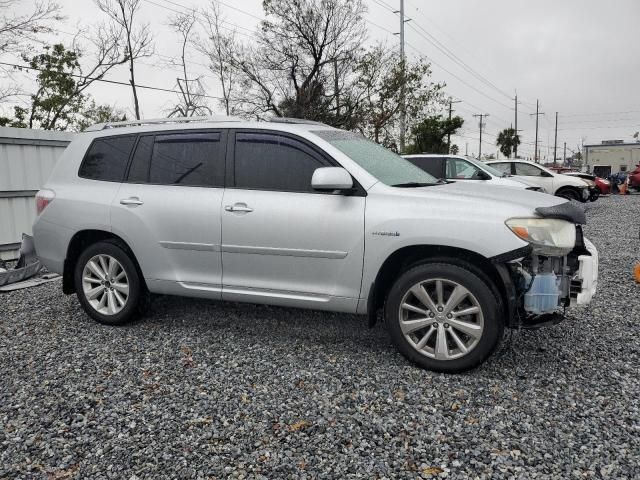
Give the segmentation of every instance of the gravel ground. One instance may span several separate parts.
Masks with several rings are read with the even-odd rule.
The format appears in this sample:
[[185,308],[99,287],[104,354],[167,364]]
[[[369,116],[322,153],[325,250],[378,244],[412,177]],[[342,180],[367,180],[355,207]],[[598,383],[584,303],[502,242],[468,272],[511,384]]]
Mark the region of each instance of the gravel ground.
[[603,198],[589,206],[587,234],[601,251],[599,294],[590,308],[573,309],[564,324],[537,331],[519,333],[482,367],[464,375],[433,374],[409,365],[393,348],[382,325],[368,330],[362,317],[238,304],[167,298],[155,299],[152,316],[127,327],[111,328],[94,323],[82,312],[75,297],[63,296],[58,282],[0,296],[0,478],[374,478],[640,478],[640,362],[638,332],[640,289],[632,280],[631,266],[640,260],[640,196]]

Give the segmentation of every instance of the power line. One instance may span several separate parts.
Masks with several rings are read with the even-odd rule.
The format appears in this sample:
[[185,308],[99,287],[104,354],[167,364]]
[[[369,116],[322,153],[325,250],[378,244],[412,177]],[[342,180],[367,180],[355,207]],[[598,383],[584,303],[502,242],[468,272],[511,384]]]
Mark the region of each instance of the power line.
[[[165,2],[179,7],[182,10],[177,10],[168,6],[157,3],[152,0],[143,0],[145,2],[175,13],[180,13],[178,14],[186,13],[192,11],[192,10],[185,6],[177,3],[170,0],[160,0]],[[253,38],[253,31],[245,27],[240,26],[231,22],[230,22],[221,19],[221,23],[227,24],[239,29],[245,30],[251,33],[252,35],[237,31],[235,33],[249,38]],[[232,29],[225,27],[221,27],[225,29],[233,31]]]
[[623,111],[605,112],[601,112],[581,113],[567,114],[562,116],[568,117],[587,116],[593,116],[614,115],[634,113],[640,113],[640,110],[633,110],[631,111]]
[[[511,108],[503,103],[480,90],[449,70],[429,56],[423,53],[422,51],[405,40],[405,44],[413,50],[418,53],[419,56],[423,56],[432,63],[456,79],[463,84],[480,94],[507,109]],[[369,20],[366,20],[367,23],[390,34],[395,35],[392,31]],[[391,11],[395,13],[392,9]],[[376,0],[375,1],[379,4]]]
[[[111,84],[131,87],[130,83],[126,82],[112,80],[96,77],[91,77],[78,74],[67,73],[68,76],[78,78]],[[180,91],[159,87],[144,85],[136,83],[136,88],[172,93],[177,94],[181,94]],[[28,65],[23,65],[6,62],[0,62],[0,65],[8,66],[20,69],[21,70],[34,70],[42,72],[48,70],[39,68],[35,68]],[[223,98],[204,94],[191,94],[194,96],[219,100]]]
[[[487,86],[492,88],[499,93],[510,99],[512,98],[510,94],[506,93],[468,64],[457,55],[432,34],[419,24],[416,19],[412,19],[414,23],[409,25],[414,31],[450,59]],[[382,6],[392,12],[397,13],[387,4],[381,0],[374,0],[377,4]]]

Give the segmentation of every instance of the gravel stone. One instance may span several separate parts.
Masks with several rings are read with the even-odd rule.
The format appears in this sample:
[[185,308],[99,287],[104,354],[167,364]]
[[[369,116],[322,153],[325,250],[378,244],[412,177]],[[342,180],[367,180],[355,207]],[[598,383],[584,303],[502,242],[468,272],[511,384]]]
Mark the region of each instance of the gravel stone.
[[133,324],[117,328],[101,326],[85,316],[75,297],[62,295],[59,282],[0,295],[0,478],[178,478],[182,479],[227,478],[595,478],[640,479],[640,344],[638,337],[640,314],[640,287],[633,282],[632,268],[640,259],[640,196],[612,196],[588,205],[586,235],[597,245],[601,255],[599,292],[590,307],[570,309],[564,323],[536,331],[522,331],[507,335],[501,349],[482,367],[462,375],[437,374],[417,369],[395,351],[382,323],[369,330],[363,318],[352,315],[167,297],[154,298],[151,315]]

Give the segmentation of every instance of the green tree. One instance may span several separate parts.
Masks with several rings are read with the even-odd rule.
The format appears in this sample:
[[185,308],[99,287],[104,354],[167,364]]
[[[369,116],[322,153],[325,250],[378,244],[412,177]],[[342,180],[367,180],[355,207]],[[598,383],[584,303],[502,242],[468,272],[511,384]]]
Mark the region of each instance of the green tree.
[[451,154],[456,155],[459,153],[459,148],[456,144],[452,144],[454,145],[451,145],[450,152]]
[[397,151],[399,132],[399,120],[401,104],[401,92],[404,84],[405,98],[406,124],[410,127],[423,120],[428,113],[439,108],[443,100],[443,92],[444,84],[432,82],[430,64],[421,59],[414,62],[407,62],[403,71],[402,62],[398,60],[396,50],[377,45],[362,55],[355,66],[354,73],[357,79],[353,87],[352,96],[358,106],[358,129],[371,139]]
[[14,106],[15,118],[9,121],[0,119],[1,122],[9,126],[23,128],[38,128],[46,130],[81,130],[95,121],[111,121],[122,117],[122,113],[115,110],[111,107],[96,105],[95,101],[85,91],[96,78],[100,78],[116,63],[102,63],[106,59],[102,55],[97,64],[88,75],[83,75],[79,62],[81,55],[78,51],[66,49],[61,43],[51,46],[45,46],[45,52],[23,60],[28,63],[30,68],[38,72],[36,79],[37,90],[30,97],[30,106]]
[[78,91],[77,83],[73,76],[80,68],[78,54],[74,51],[67,50],[62,44],[57,44],[51,47],[45,46],[45,52],[35,56],[30,59],[24,58],[31,68],[38,71],[36,92],[31,95],[31,107],[14,106],[15,114],[15,119],[11,126],[26,128],[38,127],[47,130],[66,130],[80,111],[85,101],[84,95]]
[[74,126],[74,130],[83,131],[88,127],[95,124],[122,121],[126,121],[127,119],[126,114],[121,110],[115,107],[108,105],[97,105],[93,99],[89,98]]
[[430,153],[447,154],[448,150],[446,138],[448,134],[453,135],[463,125],[464,121],[462,117],[458,116],[452,117],[451,119],[445,118],[441,115],[434,115],[426,118],[412,128],[410,141],[412,141],[408,148],[408,153]]
[[505,157],[510,158],[512,152],[516,146],[521,144],[520,137],[514,129],[510,127],[503,130],[498,134],[496,141],[496,145],[499,147],[500,151]]

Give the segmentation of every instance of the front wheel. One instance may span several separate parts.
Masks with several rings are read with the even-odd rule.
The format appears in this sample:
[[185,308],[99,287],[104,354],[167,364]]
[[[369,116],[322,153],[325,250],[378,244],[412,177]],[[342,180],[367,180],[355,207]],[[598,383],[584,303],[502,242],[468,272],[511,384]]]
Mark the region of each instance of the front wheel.
[[490,286],[472,271],[457,265],[445,263],[427,263],[412,268],[401,275],[392,287],[385,305],[385,316],[391,337],[401,353],[410,360],[426,369],[442,372],[460,372],[476,367],[486,359],[496,347],[502,336],[504,325],[499,306]]
[[576,191],[569,189],[565,189],[560,191],[555,195],[566,199],[568,200],[579,201],[581,201],[582,200],[580,196]]
[[129,321],[136,315],[142,292],[141,280],[135,265],[125,249],[115,242],[103,241],[94,244],[86,248],[78,259],[75,270],[75,283],[77,295],[80,302],[87,314],[100,323],[111,325],[120,325]]

